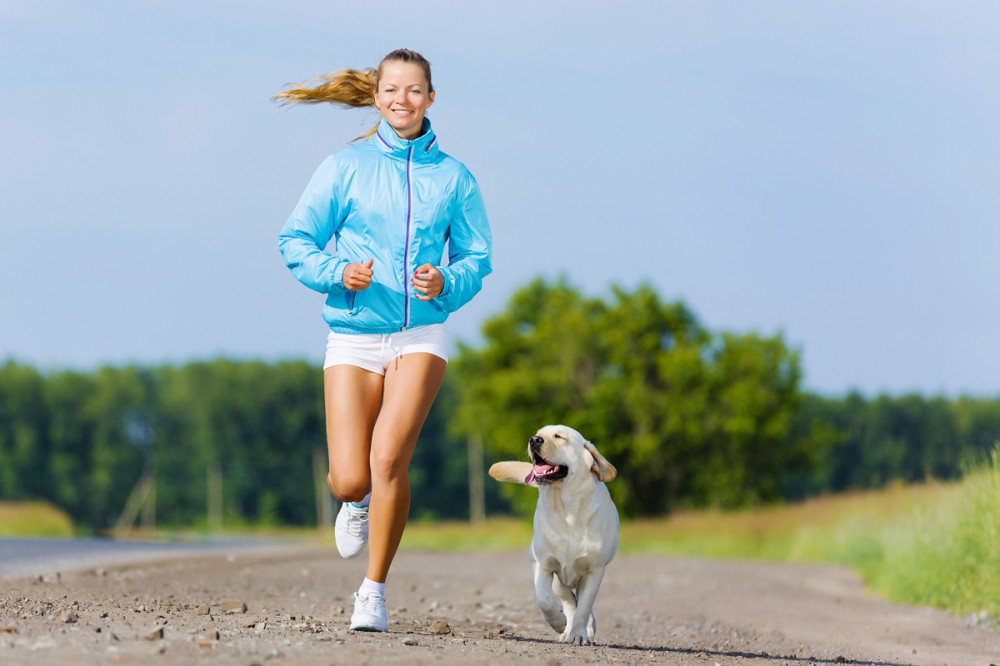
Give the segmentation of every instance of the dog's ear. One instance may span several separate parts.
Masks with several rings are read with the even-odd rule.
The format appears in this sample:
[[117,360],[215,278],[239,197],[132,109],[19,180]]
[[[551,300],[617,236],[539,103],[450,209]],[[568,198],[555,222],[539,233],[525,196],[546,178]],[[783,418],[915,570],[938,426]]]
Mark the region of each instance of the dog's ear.
[[525,480],[532,471],[532,467],[531,463],[518,461],[504,461],[493,464],[489,470],[489,475],[496,480],[504,482],[512,482],[524,485]]
[[590,453],[594,461],[591,467],[591,471],[596,475],[599,481],[604,482],[613,480],[616,476],[617,472],[615,467],[610,463],[599,453],[594,445],[588,441],[584,441],[584,448]]

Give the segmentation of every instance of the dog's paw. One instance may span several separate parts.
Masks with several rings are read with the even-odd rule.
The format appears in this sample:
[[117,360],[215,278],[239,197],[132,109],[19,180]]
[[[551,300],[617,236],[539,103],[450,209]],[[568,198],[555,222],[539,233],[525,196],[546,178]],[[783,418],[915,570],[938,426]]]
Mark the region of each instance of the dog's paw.
[[582,626],[576,626],[576,622],[567,625],[560,637],[561,642],[577,646],[592,645],[596,631],[596,620],[593,614],[591,614],[587,623]]
[[566,622],[566,617],[561,611],[547,612],[543,609],[543,616],[552,629],[561,635],[561,640],[563,640],[570,630],[570,624]]
[[593,645],[592,639],[588,636],[586,632],[575,632],[570,629],[568,629],[561,635],[560,640],[565,643],[576,646],[588,646]]

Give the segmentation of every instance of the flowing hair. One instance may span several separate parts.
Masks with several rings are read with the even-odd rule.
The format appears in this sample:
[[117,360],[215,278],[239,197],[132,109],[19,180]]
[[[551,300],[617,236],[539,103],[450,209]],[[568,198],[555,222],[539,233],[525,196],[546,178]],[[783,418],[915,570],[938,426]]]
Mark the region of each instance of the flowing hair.
[[[273,96],[271,100],[283,105],[329,103],[350,108],[375,107],[375,95],[384,65],[389,62],[403,62],[417,64],[424,70],[428,84],[428,93],[433,91],[430,63],[424,56],[415,51],[407,49],[397,49],[386,55],[377,67],[360,70],[350,69],[342,69],[296,85]],[[377,130],[378,124],[358,139],[370,137]]]

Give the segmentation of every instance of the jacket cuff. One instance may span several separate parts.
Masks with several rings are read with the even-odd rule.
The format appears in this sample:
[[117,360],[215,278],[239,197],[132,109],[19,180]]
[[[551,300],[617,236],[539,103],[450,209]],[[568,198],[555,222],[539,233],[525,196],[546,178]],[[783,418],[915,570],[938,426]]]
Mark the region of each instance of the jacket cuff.
[[328,293],[336,291],[342,291],[346,289],[343,283],[343,274],[349,262],[345,260],[339,260],[334,267],[330,286]]
[[443,298],[449,296],[453,290],[454,278],[452,271],[445,267],[439,267],[439,271],[442,273],[443,283],[442,291],[438,294],[438,298]]

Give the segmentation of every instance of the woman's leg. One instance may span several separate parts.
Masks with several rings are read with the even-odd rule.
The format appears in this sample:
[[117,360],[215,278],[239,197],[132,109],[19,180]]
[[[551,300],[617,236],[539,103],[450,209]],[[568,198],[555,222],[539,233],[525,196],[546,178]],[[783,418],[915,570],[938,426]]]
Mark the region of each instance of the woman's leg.
[[369,490],[371,483],[370,460],[373,430],[382,399],[383,379],[381,375],[350,365],[334,365],[324,371],[325,412],[329,463],[328,486],[339,502],[356,502],[362,500]]
[[372,495],[369,507],[369,563],[367,576],[370,580],[384,582],[401,539],[409,511],[410,495],[408,468],[417,438],[442,382],[447,363],[443,358],[426,353],[410,353],[400,357],[391,364],[385,377],[382,407],[375,424],[371,442],[371,477]]

